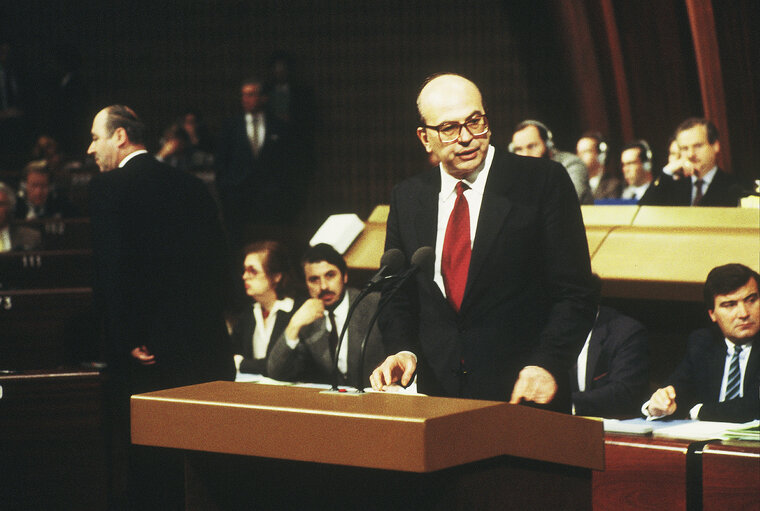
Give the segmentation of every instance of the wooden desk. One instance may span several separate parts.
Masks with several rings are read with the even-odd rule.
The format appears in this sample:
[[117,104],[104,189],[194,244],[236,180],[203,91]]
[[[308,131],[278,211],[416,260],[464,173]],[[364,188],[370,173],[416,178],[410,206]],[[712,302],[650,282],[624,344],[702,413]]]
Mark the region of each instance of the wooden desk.
[[249,507],[379,509],[503,509],[511,504],[516,509],[589,509],[591,505],[591,468],[604,468],[600,422],[498,402],[371,393],[359,395],[326,394],[314,389],[225,382],[215,382],[132,396],[132,443],[187,450],[188,501],[196,508],[235,508],[246,503]]
[[89,287],[92,283],[92,251],[88,249],[70,250],[11,252],[0,254],[0,291],[7,289],[61,288],[70,287]]
[[687,441],[659,439],[648,437],[606,434],[605,439],[606,468],[603,472],[595,471],[592,476],[593,510],[637,511],[644,510],[687,510],[689,473],[687,469],[687,457],[691,442]]
[[760,444],[753,442],[719,442],[706,445],[702,450],[703,498],[703,511],[709,511],[742,510],[743,511],[760,510]]
[[24,371],[0,376],[0,509],[76,509],[107,510],[107,487],[106,426],[104,396],[104,378],[99,372],[65,368],[52,371]]
[[97,360],[101,356],[96,323],[93,318],[92,289],[87,288],[60,289],[0,290],[0,330],[2,337],[0,344],[0,369],[22,370],[39,369],[49,369],[76,362]]

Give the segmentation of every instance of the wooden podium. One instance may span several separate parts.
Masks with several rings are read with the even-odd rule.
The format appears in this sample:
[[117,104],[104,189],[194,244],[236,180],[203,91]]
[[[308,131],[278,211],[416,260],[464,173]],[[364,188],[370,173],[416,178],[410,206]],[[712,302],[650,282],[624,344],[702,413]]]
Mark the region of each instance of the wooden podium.
[[499,402],[374,393],[360,394],[326,393],[317,389],[225,382],[216,382],[132,396],[132,442],[138,444],[186,450],[187,509],[399,509],[591,509],[591,469],[604,470],[604,446],[601,422]]

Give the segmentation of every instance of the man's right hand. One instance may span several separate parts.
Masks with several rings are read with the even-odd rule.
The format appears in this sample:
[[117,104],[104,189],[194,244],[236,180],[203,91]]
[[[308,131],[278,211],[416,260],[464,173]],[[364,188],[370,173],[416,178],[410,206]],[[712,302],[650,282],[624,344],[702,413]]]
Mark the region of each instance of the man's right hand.
[[408,386],[414,376],[417,361],[415,356],[409,352],[402,352],[387,357],[383,363],[373,371],[370,377],[370,382],[373,390],[382,391],[389,386],[398,383],[404,387]]
[[667,387],[658,389],[651,397],[648,407],[649,414],[653,417],[660,417],[673,414],[676,410],[677,405],[675,401],[676,393],[673,386],[669,386]]
[[312,298],[305,301],[301,307],[295,312],[286,328],[286,337],[289,339],[297,339],[300,333],[301,328],[312,323],[324,315],[325,308],[323,303],[320,299]]

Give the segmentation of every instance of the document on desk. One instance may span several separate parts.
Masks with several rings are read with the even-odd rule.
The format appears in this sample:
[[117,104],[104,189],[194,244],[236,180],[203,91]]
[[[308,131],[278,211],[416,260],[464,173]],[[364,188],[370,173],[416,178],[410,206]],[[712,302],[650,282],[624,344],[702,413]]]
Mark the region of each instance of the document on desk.
[[725,422],[697,421],[699,420],[682,424],[656,429],[653,433],[653,437],[680,439],[698,441],[705,440],[722,439],[728,430],[732,430],[745,425],[735,423]]
[[733,440],[739,440],[760,442],[760,420],[756,420],[751,422],[736,426],[725,431],[722,439]]

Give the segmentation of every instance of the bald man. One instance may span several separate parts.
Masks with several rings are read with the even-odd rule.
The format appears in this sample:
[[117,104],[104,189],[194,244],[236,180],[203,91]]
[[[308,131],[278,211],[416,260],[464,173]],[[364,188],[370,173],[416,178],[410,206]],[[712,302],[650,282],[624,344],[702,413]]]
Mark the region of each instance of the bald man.
[[432,272],[419,272],[403,291],[395,295],[379,321],[389,357],[374,371],[370,381],[375,389],[388,389],[394,384],[408,385],[416,373],[419,392],[434,395],[533,403],[558,411],[570,411],[569,370],[578,354],[593,323],[595,307],[587,245],[578,200],[572,183],[564,167],[550,160],[519,157],[490,146],[490,129],[480,90],[471,81],[459,75],[447,74],[433,77],[425,83],[416,101],[421,121],[416,133],[424,148],[439,165],[398,185],[393,191],[387,227],[386,249],[399,248],[409,258],[421,247],[434,247],[437,258]]

